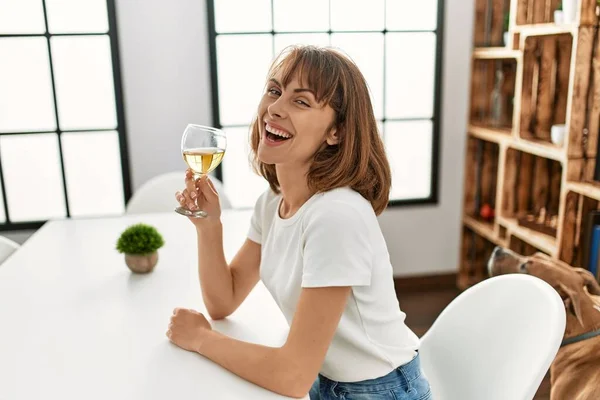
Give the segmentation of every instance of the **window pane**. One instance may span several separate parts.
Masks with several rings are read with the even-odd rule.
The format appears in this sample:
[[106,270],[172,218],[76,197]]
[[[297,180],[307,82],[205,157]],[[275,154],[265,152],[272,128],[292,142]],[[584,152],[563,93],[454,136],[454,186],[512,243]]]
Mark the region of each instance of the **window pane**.
[[386,118],[430,118],[433,114],[433,104],[434,96],[436,35],[432,33],[388,33],[386,44]]
[[380,30],[384,30],[385,21],[384,0],[372,0],[368,1],[360,0],[331,0],[331,29],[334,31]]
[[272,35],[267,34],[259,35],[229,35],[217,37],[217,63],[219,82],[219,102],[221,121],[221,125],[249,125],[256,113],[261,97],[270,64],[272,60]]
[[389,30],[435,30],[437,26],[438,5],[437,0],[387,0],[386,9],[386,28]]
[[5,180],[9,214],[12,222],[20,222],[51,219],[66,216],[66,211],[58,147],[58,139],[55,133],[49,134],[12,135],[0,137],[0,152]]
[[217,32],[268,32],[272,30],[271,0],[255,0],[251,1],[245,0],[214,0],[215,10],[215,24]]
[[257,199],[268,187],[266,180],[253,172],[249,159],[250,152],[249,139],[249,128],[245,127],[243,128],[224,128],[227,134],[228,142],[227,151],[222,164],[223,179],[225,190],[234,208],[249,207],[253,207]]
[[371,94],[371,98],[376,118],[383,118],[383,86],[384,82],[383,73],[383,34],[379,33],[341,33],[339,34],[332,34],[332,46],[338,47],[350,56],[355,62],[361,71],[367,81]]
[[0,131],[8,132],[19,131],[52,131],[56,129],[47,44],[47,39],[43,38],[10,38],[0,39]]
[[274,14],[274,23],[275,31],[283,31],[287,32],[294,31],[329,31],[329,6],[328,1],[320,0],[305,0],[300,3],[294,1],[284,0],[273,0]]
[[424,198],[430,197],[431,192],[432,142],[432,121],[408,121],[398,122],[394,121],[385,123],[385,143],[392,171],[392,187],[389,200]]
[[[0,0],[0,34],[41,34],[45,33],[45,27],[42,4],[42,0]],[[5,60],[1,56],[0,59]]]
[[117,125],[114,88],[109,37],[103,34],[102,36],[64,37],[53,37],[51,40],[60,126],[62,130],[93,129],[114,129]]
[[104,33],[108,31],[108,18],[106,0],[45,0],[48,18],[49,29],[50,33],[82,33],[86,32],[93,33]]
[[277,34],[274,36],[275,46],[275,55],[278,55],[282,50],[288,46],[293,45],[299,44],[304,45],[327,46],[329,45],[329,34],[323,34],[319,33],[317,34]]
[[119,140],[117,131],[108,132],[83,132],[63,133],[61,137],[62,143],[70,211],[72,216],[85,216],[119,214],[124,211],[124,199]]

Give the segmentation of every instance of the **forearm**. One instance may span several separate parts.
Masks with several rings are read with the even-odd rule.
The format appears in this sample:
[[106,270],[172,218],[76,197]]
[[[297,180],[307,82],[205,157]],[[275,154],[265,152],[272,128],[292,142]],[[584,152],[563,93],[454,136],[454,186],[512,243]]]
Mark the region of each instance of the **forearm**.
[[197,228],[198,252],[198,270],[202,293],[204,302],[208,312],[213,319],[223,318],[228,314],[233,298],[233,281],[231,273],[224,254],[222,227],[220,221],[216,221],[208,223],[204,226]]
[[200,354],[246,380],[279,394],[287,396],[300,398],[305,396],[308,392],[303,383],[308,378],[302,374],[301,370],[291,357],[286,356],[283,348],[276,348],[240,341],[227,336],[215,331],[209,331],[206,338],[198,350]]

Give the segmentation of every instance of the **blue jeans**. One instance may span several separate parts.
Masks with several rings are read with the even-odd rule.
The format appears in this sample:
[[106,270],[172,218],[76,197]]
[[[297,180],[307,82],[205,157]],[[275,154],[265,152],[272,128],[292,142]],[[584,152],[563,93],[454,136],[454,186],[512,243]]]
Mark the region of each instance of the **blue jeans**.
[[386,399],[395,400],[431,400],[432,398],[429,383],[422,374],[418,355],[406,364],[397,368],[389,374],[379,378],[357,382],[339,382],[333,381],[319,374],[309,393],[310,400],[329,400],[333,399],[348,400],[382,400]]

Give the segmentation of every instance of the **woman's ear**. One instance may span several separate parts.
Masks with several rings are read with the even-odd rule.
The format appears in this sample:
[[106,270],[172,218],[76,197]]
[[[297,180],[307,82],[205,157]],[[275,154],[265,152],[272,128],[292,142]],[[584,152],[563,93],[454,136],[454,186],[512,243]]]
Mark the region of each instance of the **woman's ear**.
[[332,128],[327,134],[326,139],[327,144],[331,146],[339,144],[340,138],[339,140],[339,135],[336,128]]

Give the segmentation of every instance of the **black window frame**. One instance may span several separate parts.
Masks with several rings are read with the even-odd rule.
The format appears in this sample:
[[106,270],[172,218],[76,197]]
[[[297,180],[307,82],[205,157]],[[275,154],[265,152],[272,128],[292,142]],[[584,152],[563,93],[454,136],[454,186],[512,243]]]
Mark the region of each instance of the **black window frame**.
[[[113,129],[84,129],[84,132],[100,132],[117,131],[119,141],[124,201],[124,206],[130,198],[132,193],[130,171],[128,155],[127,132],[124,113],[123,96],[120,65],[118,35],[116,13],[114,0],[106,0],[108,20],[108,33],[57,33],[53,34],[49,32],[46,0],[41,0],[43,10],[45,33],[35,34],[0,34],[0,39],[7,38],[32,37],[45,37],[47,42],[51,85],[54,107],[54,114],[56,122],[56,129],[43,131],[28,131],[0,132],[0,136],[38,134],[46,134],[51,133],[57,135],[60,166],[66,214],[66,218],[71,218],[61,138],[62,133],[75,132],[81,132],[81,129],[73,130],[61,130],[60,126],[54,72],[54,67],[52,63],[52,50],[50,42],[51,37],[72,36],[76,37],[83,36],[108,36],[110,41],[111,57],[115,98],[115,106],[117,117],[117,127]],[[0,183],[6,222],[0,224],[0,231],[23,230],[29,230],[38,229],[48,221],[11,222],[7,199],[7,194],[4,177],[2,161],[0,158]]]

